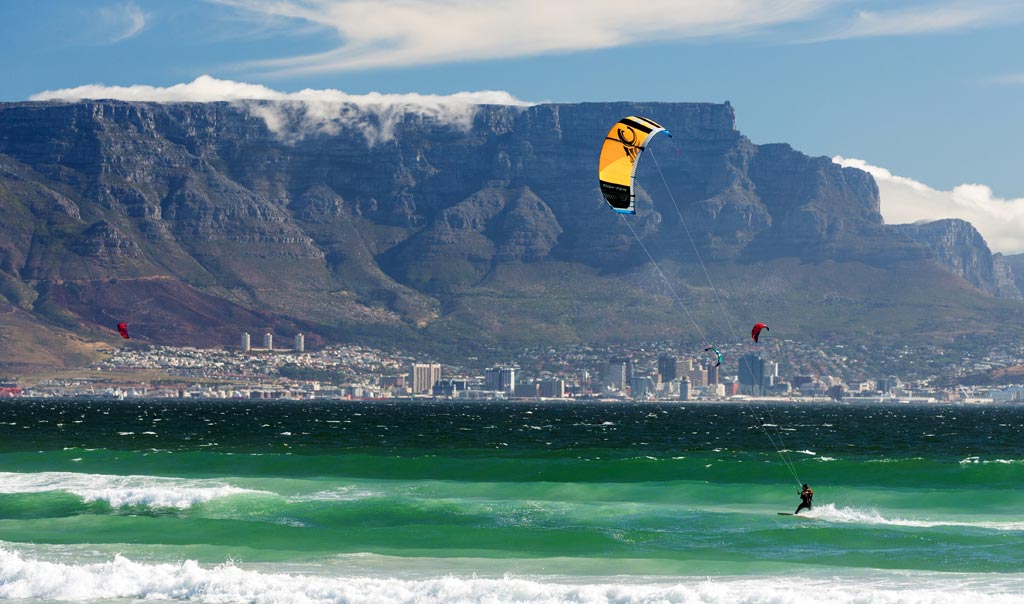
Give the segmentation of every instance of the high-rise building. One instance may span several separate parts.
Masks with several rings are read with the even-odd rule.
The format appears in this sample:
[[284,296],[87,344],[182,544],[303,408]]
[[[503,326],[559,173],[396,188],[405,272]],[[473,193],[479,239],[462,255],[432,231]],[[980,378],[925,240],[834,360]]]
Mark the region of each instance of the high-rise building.
[[691,384],[688,377],[684,376],[679,383],[679,400],[684,401],[690,400],[691,394]]
[[411,387],[413,394],[431,394],[435,383],[441,379],[441,365],[437,363],[413,363],[411,367],[410,377]]
[[698,387],[706,385],[707,375],[706,369],[701,363],[691,364],[691,369],[684,374],[690,379],[691,387]]
[[501,381],[502,389],[507,392],[514,392],[516,385],[516,367],[501,367]]
[[500,371],[496,368],[487,368],[485,371],[485,377],[484,390],[491,391],[497,391],[501,390],[500,385]]
[[515,378],[516,368],[509,366],[487,368],[485,372],[485,389],[490,391],[505,392],[511,394],[515,392]]
[[627,385],[634,375],[634,367],[631,358],[627,357],[621,357],[617,359],[617,360],[625,365],[626,373],[626,379]]
[[251,351],[251,338],[249,333],[243,332],[241,336],[241,340],[240,347],[242,351]]
[[661,355],[658,359],[658,373],[661,377],[661,382],[664,383],[671,382],[679,377],[677,356],[671,355]]
[[715,385],[719,383],[719,371],[720,367],[716,366],[715,363],[709,362],[707,366],[707,385]]
[[553,378],[540,381],[540,396],[546,398],[565,398],[565,381],[558,378]]
[[632,376],[632,367],[631,360],[627,357],[613,357],[609,359],[605,379],[605,385],[619,391],[624,392]]
[[273,336],[271,332],[266,332],[263,338],[263,348],[267,350],[273,350]]
[[630,394],[633,399],[641,399],[646,398],[654,394],[655,390],[655,384],[653,379],[647,376],[634,376],[630,381]]
[[297,352],[304,352],[304,335],[300,333],[296,335],[294,341],[294,350]]
[[539,396],[539,384],[534,382],[532,383],[521,383],[516,385],[514,389],[514,396],[518,398],[535,398]]
[[739,376],[740,393],[755,396],[759,396],[764,393],[765,377],[765,365],[763,360],[756,354],[748,354],[739,358]]
[[446,379],[436,381],[432,389],[433,396],[456,397],[457,393],[467,390],[467,380]]
[[897,376],[889,376],[886,378],[882,378],[878,380],[878,389],[886,394],[902,387],[902,383]]

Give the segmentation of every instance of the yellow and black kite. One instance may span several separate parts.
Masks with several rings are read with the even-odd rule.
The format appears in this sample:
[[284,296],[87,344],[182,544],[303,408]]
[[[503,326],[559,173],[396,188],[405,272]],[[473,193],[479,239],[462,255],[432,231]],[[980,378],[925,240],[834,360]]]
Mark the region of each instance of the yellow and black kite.
[[622,119],[613,126],[604,141],[599,162],[599,175],[600,189],[609,205],[617,212],[627,214],[635,214],[633,183],[637,162],[648,141],[658,133],[663,132],[671,138],[671,134],[655,121],[642,117],[630,116]]

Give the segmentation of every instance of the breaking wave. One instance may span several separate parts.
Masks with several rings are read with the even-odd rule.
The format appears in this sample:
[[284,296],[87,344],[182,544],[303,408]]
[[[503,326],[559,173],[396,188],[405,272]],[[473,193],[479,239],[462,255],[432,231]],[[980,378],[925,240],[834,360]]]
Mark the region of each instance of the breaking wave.
[[271,494],[267,492],[241,488],[225,484],[218,480],[186,479],[133,475],[124,476],[61,472],[23,473],[0,473],[0,493],[24,493],[67,492],[82,498],[87,503],[103,501],[116,508],[134,506],[184,509],[216,499],[241,494]]
[[497,602],[524,604],[621,604],[696,603],[795,604],[807,601],[807,593],[814,593],[814,599],[839,604],[862,602],[887,602],[1000,604],[1019,601],[1024,583],[1019,578],[964,575],[951,578],[912,575],[880,580],[798,578],[800,589],[794,589],[794,577],[756,577],[709,579],[697,577],[667,582],[629,582],[612,577],[584,582],[556,582],[514,577],[488,578],[449,576],[425,579],[373,578],[291,574],[247,570],[232,564],[205,567],[192,560],[174,563],[141,564],[118,554],[111,561],[83,564],[65,564],[26,558],[16,551],[0,548],[0,598],[75,601],[121,598],[182,601],[221,604],[240,602],[259,604],[323,603],[466,604]]

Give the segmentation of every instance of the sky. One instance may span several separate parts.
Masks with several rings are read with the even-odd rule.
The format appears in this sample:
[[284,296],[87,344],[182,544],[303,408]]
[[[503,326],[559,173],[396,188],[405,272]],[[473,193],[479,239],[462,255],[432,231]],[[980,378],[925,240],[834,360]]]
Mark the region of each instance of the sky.
[[609,0],[38,0],[0,0],[0,101],[88,96],[167,100],[236,98],[297,98],[311,102],[346,100],[424,105],[441,112],[446,103],[502,102],[515,103],[605,101],[732,102],[740,131],[757,144],[785,142],[806,153],[871,171],[880,185],[883,217],[890,223],[956,217],[972,220],[995,251],[1024,253],[1024,172],[1021,151],[1024,123],[1024,0],[646,0],[628,4]]

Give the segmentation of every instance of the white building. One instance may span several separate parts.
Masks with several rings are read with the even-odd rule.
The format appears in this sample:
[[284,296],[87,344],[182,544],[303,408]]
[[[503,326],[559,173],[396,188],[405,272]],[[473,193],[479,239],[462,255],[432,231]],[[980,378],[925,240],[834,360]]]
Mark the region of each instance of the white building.
[[690,400],[691,396],[691,384],[689,379],[687,376],[683,376],[679,383],[679,400],[684,401]]
[[263,338],[263,348],[267,350],[273,350],[273,336],[271,332],[266,332]]
[[441,365],[437,363],[413,363],[411,367],[410,378],[412,394],[431,394],[434,384],[441,379]]
[[300,333],[295,336],[294,341],[294,350],[297,352],[304,352],[304,335]]
[[249,333],[244,332],[241,336],[241,341],[240,346],[242,351],[246,351],[246,352],[251,350],[251,338]]

